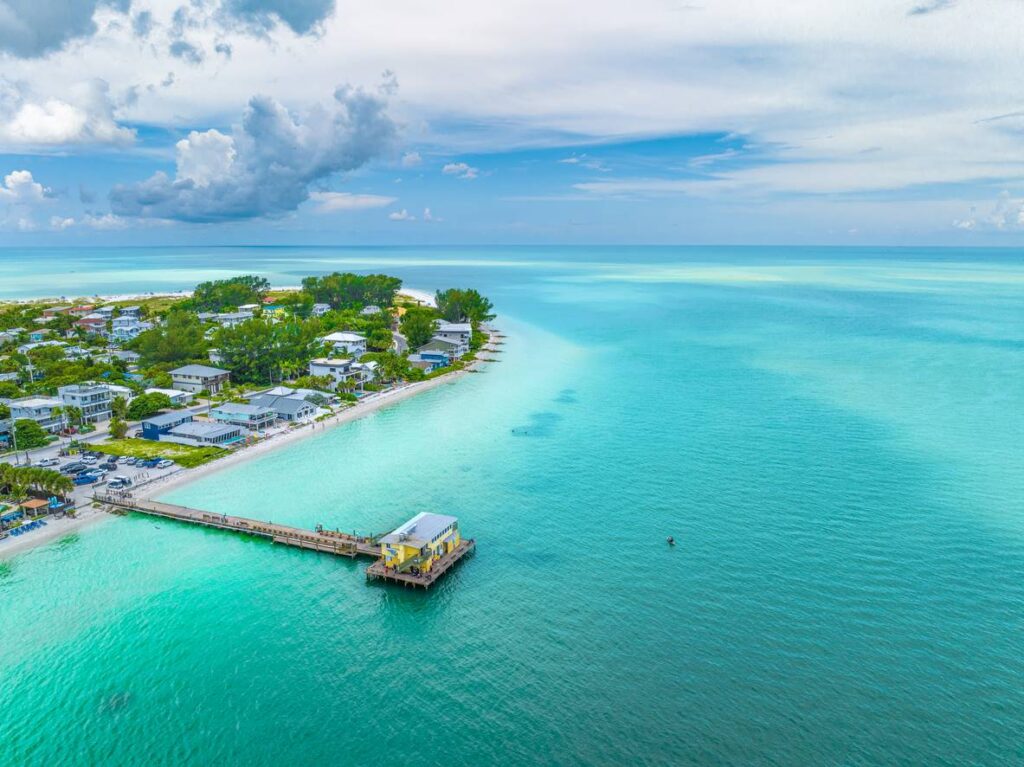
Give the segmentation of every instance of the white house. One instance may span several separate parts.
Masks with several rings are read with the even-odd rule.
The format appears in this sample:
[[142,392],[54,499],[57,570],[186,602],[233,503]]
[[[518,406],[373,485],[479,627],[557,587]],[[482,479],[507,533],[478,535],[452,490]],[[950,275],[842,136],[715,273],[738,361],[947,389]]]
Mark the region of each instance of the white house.
[[135,396],[133,392],[129,387],[116,384],[109,384],[108,387],[113,398],[119,397],[123,398],[126,402],[130,402]]
[[138,320],[141,316],[141,307],[137,306],[128,306],[126,307],[121,307],[118,312],[120,317],[133,317]]
[[314,303],[311,312],[311,316],[316,317],[321,317],[330,311],[331,308],[329,304],[325,303]]
[[298,395],[276,395],[265,393],[250,398],[249,404],[273,410],[279,419],[290,422],[307,421],[317,413],[317,406]]
[[230,371],[199,364],[192,364],[170,371],[173,388],[190,392],[197,393],[205,390],[211,393],[217,393],[229,381]]
[[83,422],[92,423],[109,420],[111,416],[111,405],[113,396],[108,385],[94,382],[81,383],[58,387],[58,395],[65,406],[78,408],[82,412]]
[[356,333],[345,331],[329,334],[320,340],[331,345],[334,353],[338,355],[346,355],[357,359],[367,352],[367,341],[366,337]]
[[49,347],[67,347],[68,343],[60,341],[51,340],[49,341],[41,341],[20,345],[17,349],[19,353],[24,354],[34,349]]
[[244,439],[244,430],[241,426],[205,421],[189,421],[172,427],[160,436],[161,441],[165,441],[197,446],[215,446],[224,447]]
[[353,369],[353,360],[348,358],[317,358],[310,361],[309,366],[309,372],[310,376],[327,377],[333,379],[332,390],[336,388],[338,384],[349,380],[358,375],[358,371]]
[[35,421],[44,429],[52,433],[60,431],[63,421],[61,415],[53,413],[54,409],[62,407],[62,402],[59,398],[35,396],[36,397],[25,397],[12,400],[8,403],[11,413],[11,421],[26,419]]
[[368,305],[360,311],[360,316],[371,316],[380,313],[382,310],[380,306],[374,305]]
[[138,317],[133,315],[122,315],[114,318],[111,322],[111,337],[116,340],[120,341],[133,339],[143,332],[152,328],[152,323],[139,321]]
[[145,394],[165,394],[170,400],[172,405],[181,406],[185,406],[191,403],[194,396],[192,392],[175,389],[169,389],[152,387],[145,390]]
[[450,342],[456,345],[455,357],[460,357],[469,352],[469,346],[472,334],[472,327],[470,323],[458,323],[438,322],[433,338],[439,340]]

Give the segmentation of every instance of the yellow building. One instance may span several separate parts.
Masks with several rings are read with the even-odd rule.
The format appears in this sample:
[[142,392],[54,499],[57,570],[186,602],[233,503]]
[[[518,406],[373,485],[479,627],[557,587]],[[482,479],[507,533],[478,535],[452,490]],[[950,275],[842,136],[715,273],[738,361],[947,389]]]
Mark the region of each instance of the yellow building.
[[384,536],[379,540],[382,558],[386,566],[400,572],[418,571],[424,573],[429,572],[434,563],[441,557],[457,548],[461,541],[457,517],[423,512],[417,515],[389,534]]

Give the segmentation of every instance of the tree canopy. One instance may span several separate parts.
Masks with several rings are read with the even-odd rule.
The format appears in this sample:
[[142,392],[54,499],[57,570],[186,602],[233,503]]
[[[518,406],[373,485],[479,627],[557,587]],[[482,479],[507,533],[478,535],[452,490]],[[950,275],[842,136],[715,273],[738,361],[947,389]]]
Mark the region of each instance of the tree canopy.
[[424,307],[410,307],[403,315],[400,322],[400,329],[412,348],[417,348],[429,342],[434,334],[436,314],[434,310]]
[[147,418],[164,409],[170,408],[172,405],[170,398],[165,394],[154,392],[152,393],[142,394],[134,398],[128,406],[127,413],[127,417],[131,420],[141,420]]
[[290,378],[305,371],[310,360],[322,351],[319,322],[313,321],[304,322],[296,320],[274,323],[259,319],[252,319],[232,328],[223,328],[216,333],[215,341],[224,366],[232,371],[232,380],[237,383],[260,383]]
[[14,428],[15,444],[19,450],[26,450],[44,446],[49,443],[50,437],[48,433],[35,421],[28,419],[20,419],[15,421]]
[[449,322],[459,322],[467,320],[473,323],[479,323],[488,321],[494,318],[492,302],[473,289],[464,289],[452,288],[447,290],[436,292],[436,300],[438,309],[442,317]]
[[171,364],[176,365],[191,361],[203,361],[207,359],[208,346],[203,334],[202,325],[195,313],[174,309],[168,313],[165,323],[142,333],[130,344],[141,356],[141,365],[148,366],[162,364]]
[[226,279],[203,282],[197,285],[191,299],[187,302],[193,310],[200,311],[218,312],[249,303],[260,303],[270,288],[270,282],[265,278],[253,275],[242,275]]
[[368,305],[388,307],[393,304],[395,294],[401,288],[402,282],[399,278],[381,274],[362,275],[335,272],[321,277],[312,276],[304,278],[302,282],[303,291],[313,297],[316,302],[327,303],[334,309],[359,309]]

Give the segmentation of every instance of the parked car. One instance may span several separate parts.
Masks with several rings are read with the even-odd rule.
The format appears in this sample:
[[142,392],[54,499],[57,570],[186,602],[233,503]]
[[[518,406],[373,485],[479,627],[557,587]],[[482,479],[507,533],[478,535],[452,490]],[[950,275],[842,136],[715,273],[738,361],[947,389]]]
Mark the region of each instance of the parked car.
[[168,459],[162,459],[156,464],[156,468],[164,469],[173,466],[174,462]]
[[77,475],[73,478],[73,483],[76,485],[82,485],[93,484],[100,480],[98,476],[85,472],[84,472]]
[[117,461],[109,460],[104,463],[100,463],[99,467],[109,471],[115,470],[117,467]]
[[98,462],[98,458],[93,455],[87,455],[81,459],[81,462],[90,465],[94,464]]
[[60,467],[59,472],[65,474],[75,474],[87,468],[86,464],[79,462],[71,462]]
[[50,467],[59,465],[59,459],[55,457],[51,457],[49,458],[45,458],[40,460],[36,465],[40,467]]
[[129,456],[128,457],[124,457],[123,461],[124,465],[133,466],[137,464],[137,458]]
[[115,475],[108,483],[108,487],[111,489],[125,489],[131,487],[133,483],[129,477],[122,475]]
[[157,466],[163,459],[157,458],[150,458],[148,459],[141,459],[136,462],[136,466],[147,468],[153,468]]

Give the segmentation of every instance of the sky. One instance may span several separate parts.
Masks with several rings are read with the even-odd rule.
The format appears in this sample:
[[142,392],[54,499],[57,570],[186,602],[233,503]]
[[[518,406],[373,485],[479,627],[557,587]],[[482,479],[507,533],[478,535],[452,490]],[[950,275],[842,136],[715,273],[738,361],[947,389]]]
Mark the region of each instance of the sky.
[[434,0],[0,0],[0,245],[572,243],[1018,245],[1024,241],[1024,5],[1016,0],[863,0],[853,3],[758,0],[543,0]]

